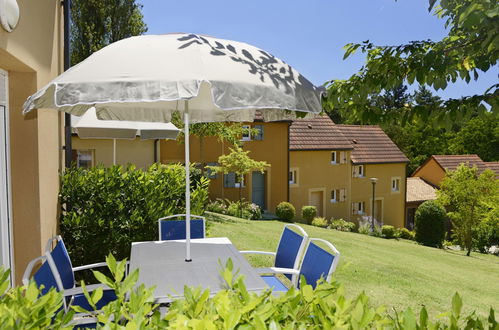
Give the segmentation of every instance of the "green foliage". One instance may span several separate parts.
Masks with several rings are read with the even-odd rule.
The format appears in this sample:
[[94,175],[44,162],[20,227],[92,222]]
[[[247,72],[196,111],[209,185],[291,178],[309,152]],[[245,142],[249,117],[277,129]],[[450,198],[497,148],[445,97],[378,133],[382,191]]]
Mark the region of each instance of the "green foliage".
[[329,222],[326,218],[322,217],[316,217],[311,221],[311,225],[324,228],[328,227],[329,223]]
[[141,12],[142,5],[133,0],[73,0],[71,3],[71,33],[70,37],[71,47],[71,64],[75,65],[84,60],[94,52],[113,42],[133,36],[140,35],[147,31],[147,26],[143,20],[143,16]]
[[383,225],[382,228],[382,235],[384,238],[391,239],[396,237],[396,231],[394,226],[388,225]]
[[415,214],[415,240],[424,245],[434,247],[441,247],[445,236],[445,225],[447,217],[445,209],[441,205],[434,201],[426,201],[419,206]]
[[371,232],[371,228],[370,224],[366,223],[362,223],[364,224],[360,224],[358,229],[358,233],[365,235],[369,235]]
[[484,217],[479,226],[477,230],[476,236],[474,238],[474,246],[478,251],[483,253],[487,253],[492,246],[499,246],[499,196],[495,196],[495,198],[492,198],[490,202],[485,202],[482,209],[484,210]]
[[410,230],[406,228],[397,228],[396,231],[396,237],[403,239],[411,240],[415,240],[415,232]]
[[9,281],[10,270],[5,270],[0,266],[0,328],[5,329],[43,329],[47,328],[56,329],[73,329],[69,324],[73,316],[73,311],[65,314],[62,308],[63,304],[62,295],[53,288],[44,295],[40,295],[41,290],[37,286],[35,282],[31,282],[26,286],[10,288],[10,279]]
[[303,206],[302,209],[302,218],[309,224],[311,224],[314,219],[317,215],[317,210],[315,206]]
[[469,256],[476,242],[477,232],[480,230],[483,220],[492,214],[497,215],[497,210],[493,208],[499,200],[499,180],[496,179],[495,173],[488,169],[479,175],[477,167],[470,167],[462,163],[455,171],[448,172],[442,182],[439,191],[437,191],[438,200],[443,205],[449,207],[450,211],[448,214],[452,222],[454,236],[462,247],[467,250]]
[[258,205],[244,201],[240,202],[238,201],[234,202],[227,199],[217,199],[209,203],[207,207],[207,211],[219,213],[250,220],[258,220],[262,218],[261,208]]
[[277,205],[276,210],[276,216],[280,219],[289,222],[295,217],[296,212],[295,208],[291,203],[287,202],[282,202]]
[[340,231],[350,232],[354,232],[356,231],[356,227],[355,223],[343,220],[344,219],[332,219],[329,228]]
[[[163,165],[155,164],[146,170],[136,169],[133,165],[126,168],[119,166],[107,168],[100,166],[86,170],[79,168],[66,169],[61,177],[60,202],[62,209],[60,221],[60,230],[75,265],[88,264],[103,260],[107,254],[112,253],[120,259],[129,257],[131,242],[155,240],[158,236],[158,219],[168,215],[185,213],[185,171],[182,165]],[[191,174],[191,213],[202,215],[207,201],[209,180],[201,176],[200,172],[193,168]]]
[[[370,96],[406,83],[424,85],[438,90],[446,88],[448,84],[461,79],[467,82],[478,79],[481,72],[485,72],[496,65],[499,57],[499,44],[497,34],[497,27],[499,23],[499,5],[497,1],[481,0],[459,0],[451,1],[441,0],[434,10],[435,15],[444,20],[449,32],[441,41],[426,40],[420,41],[413,41],[407,44],[384,46],[376,46],[368,40],[359,44],[352,43],[345,46],[345,59],[358,50],[366,54],[366,62],[359,71],[347,80],[333,80],[328,83],[327,107],[331,110],[347,108],[365,121],[379,117],[383,110],[371,103]],[[447,100],[437,104],[438,111],[428,111],[435,106],[414,106],[408,103],[403,112],[404,121],[415,119],[426,121],[430,118],[435,122],[458,122],[474,113],[482,115],[487,112],[487,104],[495,114],[499,107],[497,83],[482,94]],[[430,0],[430,11],[437,1]]]

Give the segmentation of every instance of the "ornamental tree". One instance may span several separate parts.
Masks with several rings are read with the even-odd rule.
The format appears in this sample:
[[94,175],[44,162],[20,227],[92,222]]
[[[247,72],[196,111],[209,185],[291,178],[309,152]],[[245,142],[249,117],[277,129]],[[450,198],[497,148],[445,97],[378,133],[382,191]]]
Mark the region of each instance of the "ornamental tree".
[[[347,108],[364,122],[379,119],[381,110],[369,100],[371,96],[405,83],[421,85],[443,90],[450,84],[460,79],[467,81],[477,80],[480,74],[489,70],[497,64],[499,55],[499,36],[497,28],[499,24],[499,5],[498,1],[482,0],[429,0],[429,11],[433,11],[434,15],[444,20],[449,32],[441,41],[424,40],[398,45],[376,45],[368,40],[361,43],[350,43],[345,46],[344,60],[360,49],[366,56],[366,64],[356,73],[346,80],[332,80],[326,83],[327,89],[326,108],[330,111]],[[440,122],[457,121],[468,118],[474,113],[485,114],[488,110],[497,113],[499,107],[498,94],[498,84],[494,84],[482,94],[471,95],[456,99],[441,100],[438,105],[438,111],[431,111],[427,105],[404,104],[400,109],[405,121],[416,118],[422,120],[432,119]]]
[[206,167],[217,173],[229,174],[230,173],[235,173],[236,179],[239,183],[239,212],[242,216],[242,192],[244,176],[254,171],[259,171],[262,173],[271,165],[264,161],[258,161],[251,159],[248,155],[250,151],[244,151],[241,147],[236,145],[235,148],[230,148],[230,153],[227,155],[221,155],[218,159],[219,166],[208,166]]
[[438,200],[442,205],[447,206],[450,211],[448,214],[452,222],[454,235],[461,247],[466,248],[468,257],[473,247],[477,232],[483,221],[491,211],[489,206],[492,201],[497,201],[499,192],[499,183],[494,172],[489,169],[486,170],[479,175],[477,167],[470,167],[466,164],[462,164],[454,171],[448,172],[442,182],[440,188],[437,192]]

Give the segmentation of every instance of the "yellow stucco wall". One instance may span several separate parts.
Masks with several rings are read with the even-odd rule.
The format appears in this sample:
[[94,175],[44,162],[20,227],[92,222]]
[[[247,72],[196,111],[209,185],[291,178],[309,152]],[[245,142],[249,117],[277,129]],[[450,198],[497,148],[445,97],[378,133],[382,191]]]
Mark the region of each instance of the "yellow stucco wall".
[[[154,163],[154,140],[142,140],[138,138],[134,140],[116,140],[116,163],[122,165],[133,164],[141,168],[146,168],[150,166]],[[73,150],[92,150],[94,155],[94,161],[95,165],[100,164],[107,166],[113,165],[113,139],[81,139],[77,136],[73,136],[72,141],[72,146]]]
[[62,71],[62,9],[59,1],[47,0],[34,1],[28,0],[18,0],[20,11],[20,20],[16,29],[9,34],[0,28],[0,69],[7,71],[9,82],[10,152],[11,170],[14,264],[15,280],[19,281],[29,260],[41,255],[48,238],[57,233],[57,199],[59,183],[58,177],[61,161],[60,113],[52,110],[39,110],[24,117],[21,113],[21,107],[27,97],[43,86]]
[[[264,139],[261,141],[248,141],[244,143],[244,149],[250,151],[249,156],[256,160],[268,162],[271,166],[267,171],[266,176],[266,190],[265,194],[266,202],[266,208],[273,213],[277,204],[288,199],[288,187],[287,183],[288,167],[288,130],[289,124],[286,122],[279,122],[267,123],[255,122],[248,125],[263,125],[264,133]],[[184,144],[176,141],[161,141],[161,162],[166,163],[183,162],[184,158]],[[237,200],[239,195],[239,188],[224,188],[223,175],[217,175],[217,178],[211,180],[210,189],[210,198],[227,198],[231,200]],[[214,138],[205,138],[204,147],[204,163],[216,162],[220,155],[229,153],[229,146],[221,143]],[[190,156],[192,162],[200,162],[200,145],[199,140],[196,136],[191,136],[190,141]],[[243,189],[243,198],[248,201],[252,200],[252,193],[251,189],[252,185],[251,174],[245,178],[245,186]]]
[[412,176],[416,177],[420,177],[426,181],[438,187],[445,176],[445,172],[439,164],[432,158],[431,158],[419,168],[416,171]]
[[[364,178],[353,177],[352,173],[353,169],[349,159],[351,151],[347,152],[347,164],[331,164],[331,151],[320,151],[290,151],[290,169],[298,172],[298,183],[290,185],[290,200],[297,210],[297,219],[301,219],[301,207],[314,203],[310,195],[317,191],[322,191],[323,196],[324,213],[319,215],[328,218],[341,218],[352,221],[358,222],[360,215],[352,213],[352,202],[364,202],[364,216],[370,216],[372,205],[372,184],[370,178],[374,177],[378,178],[375,195],[378,210],[376,213],[380,212],[381,221],[385,224],[400,227],[404,227],[406,163],[388,164],[364,164]],[[346,200],[332,203],[330,198],[332,189],[346,189]],[[399,192],[391,192],[391,178],[400,178]]]
[[[297,219],[301,219],[301,207],[312,204],[311,194],[316,191],[322,191],[323,203],[325,205],[323,214],[318,214],[319,216],[349,219],[349,204],[348,197],[351,178],[346,174],[351,172],[351,165],[349,160],[344,164],[331,164],[331,150],[318,151],[290,151],[290,168],[297,171],[297,184],[290,184],[290,202],[296,207]],[[345,201],[331,203],[330,195],[332,189],[347,189],[347,197]],[[347,160],[350,156],[350,151],[347,151]]]

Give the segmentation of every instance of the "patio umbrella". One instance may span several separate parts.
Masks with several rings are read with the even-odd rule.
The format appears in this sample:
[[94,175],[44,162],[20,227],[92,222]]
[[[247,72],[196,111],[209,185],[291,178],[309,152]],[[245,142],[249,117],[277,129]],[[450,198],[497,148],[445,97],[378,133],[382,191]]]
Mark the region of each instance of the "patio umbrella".
[[176,126],[171,123],[149,122],[120,121],[112,120],[98,120],[95,108],[90,108],[85,114],[75,121],[73,128],[81,139],[113,139],[113,164],[116,165],[116,139],[126,139],[133,140],[139,135],[143,140],[150,139],[176,139],[180,131]]
[[89,108],[95,107],[99,120],[117,120],[170,122],[172,114],[177,111],[182,114],[185,125],[186,216],[186,261],[190,261],[190,232],[189,123],[228,121],[253,121],[256,111],[260,112],[265,121],[290,120],[297,118],[297,113],[319,113],[321,109],[320,90],[293,68],[284,62],[265,51],[245,43],[193,34],[178,33],[163,35],[147,35],[128,38],[111,44],[96,52],[82,62],[66,71],[29,98],[23,106],[24,113],[36,108],[53,108],[79,116],[83,115]]

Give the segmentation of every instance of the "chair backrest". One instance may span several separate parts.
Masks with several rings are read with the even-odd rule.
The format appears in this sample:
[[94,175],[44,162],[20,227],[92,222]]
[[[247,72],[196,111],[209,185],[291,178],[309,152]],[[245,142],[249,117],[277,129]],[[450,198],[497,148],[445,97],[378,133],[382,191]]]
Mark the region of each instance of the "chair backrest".
[[[300,258],[306,245],[308,237],[307,233],[303,230],[300,226],[292,224],[288,224],[284,226],[284,227],[276,253],[274,266],[276,267],[297,269],[299,264]],[[290,229],[295,227],[301,234],[301,235]],[[288,274],[284,275],[291,280],[292,276]]]
[[[176,218],[185,217],[185,214],[175,215],[162,218],[158,219],[159,225],[159,240],[173,240],[186,239],[186,235],[185,220],[172,220]],[[205,237],[205,218],[201,216],[191,215],[190,227],[191,231],[191,237],[192,239]]]
[[[48,262],[57,271],[54,271],[60,290],[69,289],[75,287],[75,281],[73,269],[71,261],[68,253],[61,236],[59,235],[53,237],[47,242],[45,254]],[[54,241],[56,242],[56,245],[52,248]]]
[[[23,284],[28,285],[30,278],[34,278],[33,279],[39,287],[44,286],[41,290],[42,295],[46,294],[51,288],[56,288],[54,289],[59,290],[55,276],[50,266],[46,260],[46,256],[41,256],[31,261],[28,265],[24,274],[23,279]],[[31,276],[32,271],[35,265],[40,262],[42,262],[42,264],[35,273]]]
[[[329,281],[333,272],[334,272],[339,261],[340,254],[333,244],[327,241],[320,239],[314,238],[310,240],[308,245],[300,267],[300,279],[302,274],[305,278],[307,283],[311,285],[315,288],[317,282],[321,277],[328,281]],[[331,253],[318,246],[313,242],[322,242],[333,252]],[[297,286],[299,288],[299,282]]]

